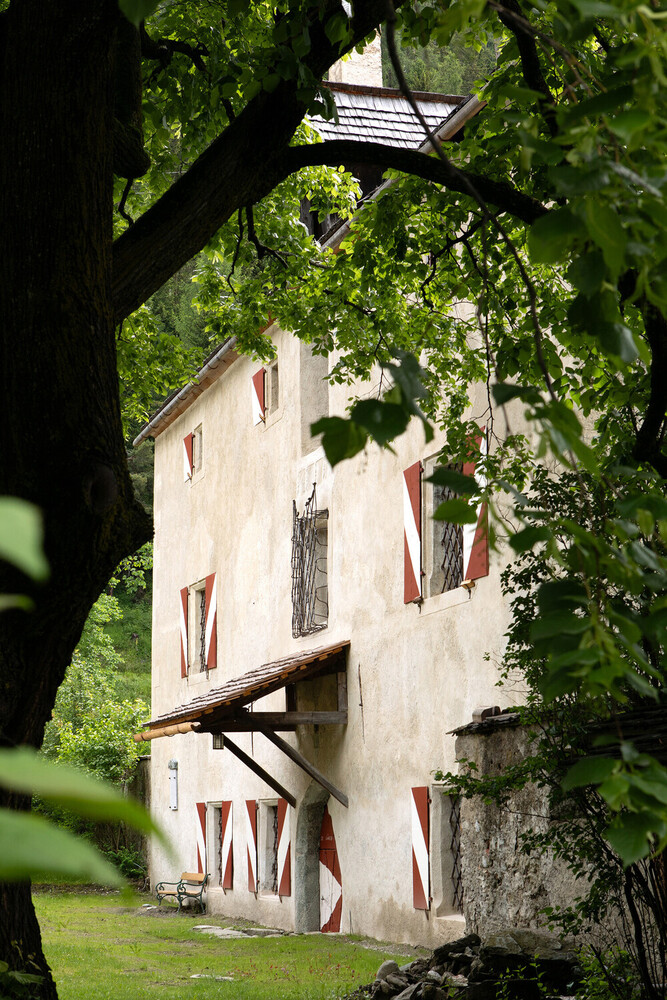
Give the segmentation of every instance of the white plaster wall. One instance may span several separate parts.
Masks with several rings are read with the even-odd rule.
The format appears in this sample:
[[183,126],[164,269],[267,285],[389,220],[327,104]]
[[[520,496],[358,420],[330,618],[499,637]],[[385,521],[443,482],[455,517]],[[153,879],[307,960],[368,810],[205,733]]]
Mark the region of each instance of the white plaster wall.
[[[438,451],[438,440],[425,447],[422,426],[415,421],[395,445],[395,456],[374,446],[332,471],[319,449],[302,456],[301,438],[299,341],[278,330],[274,338],[278,350],[281,406],[262,426],[252,426],[250,378],[260,365],[242,357],[156,439],[153,643],[153,718],[265,662],[341,640],[351,640],[348,668],[349,721],[347,727],[302,727],[288,738],[349,797],[349,809],[329,799],[343,880],[343,931],[430,946],[461,933],[461,918],[413,910],[410,808],[411,786],[431,785],[435,768],[455,769],[454,740],[447,732],[467,722],[477,704],[498,702],[496,662],[501,654],[508,617],[500,592],[498,557],[491,553],[491,571],[469,594],[462,588],[417,604],[403,604],[403,469]],[[175,846],[177,859],[171,860],[154,844],[150,866],[154,882],[195,867],[195,802],[234,800],[234,889],[209,892],[210,909],[286,928],[294,926],[294,898],[256,897],[247,890],[244,799],[275,798],[275,793],[228,752],[211,750],[211,737],[192,734],[152,741],[152,806]],[[290,563],[293,498],[301,508],[316,480],[319,507],[329,506],[329,625],[323,632],[297,639],[291,637]],[[180,678],[179,590],[217,572],[218,668],[209,674]],[[311,780],[259,734],[229,734],[232,739],[300,799]],[[204,469],[191,485],[182,481],[182,438],[201,423],[204,437]],[[179,763],[179,809],[168,810],[168,760]],[[344,413],[351,390],[336,385],[329,390],[330,413]],[[257,709],[284,709],[284,694],[280,691],[256,705]],[[470,402],[473,416],[484,413],[485,397],[481,389]],[[293,881],[296,810],[290,810]],[[439,844],[431,843],[437,872]]]

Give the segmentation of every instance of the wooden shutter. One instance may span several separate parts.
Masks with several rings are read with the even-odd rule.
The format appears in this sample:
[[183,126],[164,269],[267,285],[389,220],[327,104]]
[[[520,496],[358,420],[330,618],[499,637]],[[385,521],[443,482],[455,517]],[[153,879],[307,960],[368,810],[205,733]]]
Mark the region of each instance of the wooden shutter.
[[277,806],[278,823],[278,895],[282,896],[291,896],[291,851],[289,821],[289,803],[283,798],[279,798]]
[[421,597],[422,591],[421,560],[421,538],[422,530],[421,507],[421,480],[422,466],[418,461],[403,472],[404,528],[404,603],[409,603]]
[[[463,526],[463,580],[473,580],[489,574],[488,527],[488,508],[486,503],[480,503],[477,509],[477,521],[473,524],[467,524]],[[486,428],[482,426],[471,442],[472,460],[464,464],[463,473],[467,476],[474,476],[482,487],[486,484],[486,480],[479,473],[475,474],[478,456],[485,456],[487,451]]]
[[196,871],[202,874],[206,872],[206,803],[196,803],[196,854],[197,866]]
[[246,800],[245,805],[247,860],[248,890],[254,893],[257,893],[257,805],[256,800]]
[[322,932],[340,932],[342,913],[342,879],[332,821],[327,807],[325,807],[320,836],[319,866],[320,876],[320,926]]
[[253,424],[256,425],[263,422],[265,418],[265,379],[266,373],[264,368],[261,368],[256,374],[252,376],[252,402]]
[[233,888],[233,842],[232,838],[233,826],[233,806],[232,801],[222,801],[221,806],[221,887],[225,890]]
[[214,573],[206,577],[205,584],[205,654],[206,670],[217,668],[217,597],[216,574]]
[[181,663],[181,678],[187,677],[188,671],[188,599],[189,587],[181,588],[180,595],[180,641]]
[[424,786],[411,788],[412,863],[413,883],[413,905],[415,909],[430,910],[429,877],[429,801],[428,788]]
[[193,442],[194,434],[190,432],[183,440],[183,461],[184,481],[187,482],[191,480],[193,472]]

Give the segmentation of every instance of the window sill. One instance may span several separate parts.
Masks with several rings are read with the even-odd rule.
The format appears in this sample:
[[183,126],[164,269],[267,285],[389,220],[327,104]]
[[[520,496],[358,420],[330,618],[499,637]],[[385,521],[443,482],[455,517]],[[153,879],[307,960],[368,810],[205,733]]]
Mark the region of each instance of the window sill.
[[422,616],[447,610],[450,608],[462,605],[467,604],[475,599],[477,590],[477,585],[471,591],[461,585],[453,590],[425,598],[421,607],[421,614]]
[[211,678],[207,676],[206,671],[195,671],[191,670],[187,676],[188,684],[190,685],[196,686],[205,682]]

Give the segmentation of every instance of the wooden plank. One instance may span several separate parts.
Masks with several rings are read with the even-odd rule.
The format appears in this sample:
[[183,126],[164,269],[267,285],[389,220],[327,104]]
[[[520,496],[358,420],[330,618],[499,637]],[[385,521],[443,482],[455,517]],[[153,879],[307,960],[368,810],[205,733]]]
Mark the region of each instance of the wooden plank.
[[347,808],[349,804],[347,796],[332,783],[301,754],[294,748],[266,726],[259,726],[258,730],[296,764],[303,769],[306,773],[334,796],[341,804]]
[[347,714],[348,705],[347,686],[347,680],[346,671],[339,671],[337,675],[337,696],[338,712]]
[[228,750],[255,773],[282,797],[286,799],[294,809],[296,808],[297,802],[295,797],[287,790],[251,757],[240,748],[226,737],[224,739],[224,748]]
[[234,732],[261,731],[262,726],[268,726],[274,730],[291,731],[299,725],[342,725],[347,724],[348,718],[347,711],[267,712],[254,712],[240,711],[228,718],[219,718],[213,723],[207,725],[207,731]]

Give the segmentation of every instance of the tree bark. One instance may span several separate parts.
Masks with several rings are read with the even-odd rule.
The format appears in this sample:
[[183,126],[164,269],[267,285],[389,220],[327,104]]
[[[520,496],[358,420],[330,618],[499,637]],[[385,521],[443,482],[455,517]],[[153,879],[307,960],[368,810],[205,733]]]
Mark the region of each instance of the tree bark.
[[[39,745],[60,684],[89,611],[119,560],[151,536],[149,519],[133,498],[121,427],[111,294],[113,69],[112,48],[118,16],[115,0],[71,0],[45,5],[39,0],[14,0],[5,17],[4,54],[0,67],[0,260],[0,369],[3,387],[0,396],[0,493],[26,498],[42,508],[45,524],[45,548],[52,572],[48,583],[40,589],[1,563],[0,591],[30,592],[36,605],[31,613],[14,611],[0,616],[0,743]],[[26,884],[0,888],[0,959],[45,975],[41,997],[57,996],[42,950],[39,930]]]

